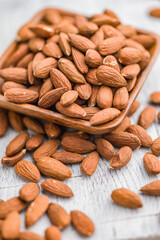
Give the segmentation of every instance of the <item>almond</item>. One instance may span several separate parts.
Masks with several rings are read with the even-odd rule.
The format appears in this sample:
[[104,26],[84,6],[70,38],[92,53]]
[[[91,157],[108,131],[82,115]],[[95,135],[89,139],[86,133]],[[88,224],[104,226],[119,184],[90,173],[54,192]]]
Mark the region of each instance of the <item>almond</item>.
[[142,53],[146,50],[145,49],[142,44],[139,43],[132,39],[126,39],[124,40],[125,42],[125,47],[129,47],[139,49]]
[[132,149],[130,147],[126,146],[121,148],[115,153],[115,154],[111,160],[109,168],[110,167],[112,169],[119,169],[126,165],[131,159],[132,155]]
[[6,155],[9,156],[9,157],[14,155],[21,151],[29,137],[29,134],[27,132],[23,132],[21,133],[14,138],[8,145],[6,149]]
[[45,40],[41,38],[37,37],[30,39],[28,45],[30,50],[35,53],[41,51],[42,51],[43,48],[45,44]]
[[157,181],[154,181],[150,183],[149,183],[141,188],[140,191],[144,193],[149,195],[153,195],[157,196],[160,195],[160,180],[155,180]]
[[57,125],[51,122],[45,122],[44,125],[45,131],[48,137],[52,138],[56,138],[60,136],[61,132],[61,130],[60,126]]
[[85,83],[85,79],[83,75],[82,75],[71,61],[67,59],[63,58],[61,58],[58,62],[58,66],[61,71],[67,76],[70,81],[77,83]]
[[98,26],[94,23],[87,21],[85,23],[80,26],[79,27],[79,31],[82,35],[89,36],[93,34],[98,30]]
[[29,53],[23,57],[17,64],[16,66],[22,68],[27,68],[29,63],[30,63],[31,60],[32,62],[34,55],[33,53]]
[[153,36],[145,34],[140,34],[132,36],[132,39],[138,42],[143,45],[146,49],[149,49],[155,42],[155,38]]
[[96,145],[91,142],[88,141],[79,137],[73,136],[66,136],[65,138],[64,136],[61,142],[61,145],[64,150],[71,152],[83,154],[88,153],[95,150],[96,149]]
[[82,15],[78,14],[76,14],[75,17],[75,24],[78,28],[84,24],[84,23],[88,21],[86,17]]
[[55,203],[50,203],[49,206],[48,211],[48,215],[52,224],[57,226],[58,228],[62,229],[66,227],[70,224],[71,220],[71,219],[70,215],[66,212],[64,208],[63,208],[59,205]]
[[151,16],[159,18],[160,16],[160,8],[155,8],[153,9],[148,13],[151,15]]
[[8,128],[8,120],[7,113],[4,109],[0,109],[0,124],[1,122],[0,127],[0,137],[4,136]]
[[131,38],[132,36],[137,34],[137,32],[135,28],[130,25],[127,25],[121,24],[117,26],[117,29],[127,38]]
[[75,84],[74,89],[75,90],[77,91],[80,98],[86,100],[88,100],[90,97],[92,92],[92,88],[90,84],[88,83],[84,83],[86,84]]
[[44,24],[32,24],[30,27],[31,30],[38,36],[44,38],[48,38],[52,36],[54,32],[53,26],[52,28],[51,26]]
[[106,139],[114,145],[114,146],[119,148],[124,146],[128,146],[133,150],[134,150],[140,147],[141,146],[141,142],[139,138],[135,135],[127,132],[118,132],[114,133],[109,133],[104,135],[105,140]]
[[123,77],[128,79],[132,79],[138,75],[140,71],[140,66],[137,64],[130,64],[132,65],[128,65],[122,68],[121,73]]
[[39,195],[41,196],[36,197],[34,201],[29,205],[26,211],[25,220],[26,226],[27,228],[32,226],[42,215],[46,212],[49,205],[49,201],[48,197],[44,195]]
[[52,83],[56,89],[57,88],[65,87],[68,89],[66,90],[71,90],[72,88],[71,84],[69,80],[67,78],[62,72],[55,68],[52,68],[50,72],[51,79]]
[[58,24],[61,20],[61,16],[59,12],[57,10],[53,9],[47,9],[45,12],[45,16],[44,17],[46,21],[52,24]]
[[134,64],[140,62],[142,59],[142,53],[139,49],[128,47],[124,47],[124,48],[120,50],[118,54],[118,58],[119,62],[125,65]]
[[71,211],[71,219],[72,223],[77,231],[83,235],[88,236],[92,235],[94,233],[95,229],[94,224],[90,218],[85,214],[77,210],[73,210],[75,211]]
[[56,105],[56,107],[57,111],[58,111],[66,116],[77,118],[82,118],[87,115],[86,114],[86,113],[84,109],[77,104],[75,103],[70,104],[69,106],[65,106],[65,108],[59,101]]
[[150,99],[152,103],[156,104],[160,104],[160,92],[154,92],[150,95]]
[[86,81],[93,85],[102,85],[102,84],[98,79],[96,75],[97,71],[97,69],[90,69],[86,75]]
[[102,65],[103,58],[102,57],[97,51],[93,49],[88,49],[90,50],[87,50],[85,57],[85,62],[91,67],[95,68],[101,65]]
[[[88,107],[95,107],[95,106],[97,102],[97,95],[99,90],[99,86],[95,85],[93,85],[92,88],[92,92],[90,98],[88,100]],[[99,96],[99,101],[100,103],[98,104],[102,103],[100,99],[101,99],[100,94]],[[104,98],[104,95],[103,96]]]
[[145,153],[143,160],[144,166],[148,173],[153,174],[155,175],[160,173],[160,161],[157,157],[150,153]]
[[24,185],[23,186],[19,191],[19,196],[21,200],[28,202],[32,201],[38,196],[40,189],[37,183],[29,182],[31,183],[28,183]]
[[129,99],[129,97],[128,92],[126,87],[122,87],[118,89],[117,89],[114,95],[113,102],[113,107],[117,108],[117,109],[121,110],[127,107]]
[[8,156],[3,157],[1,161],[2,165],[7,166],[8,167],[13,166],[23,158],[26,153],[26,149],[23,149],[15,155],[14,155],[10,157],[6,157]]
[[122,33],[114,27],[110,25],[104,24],[106,25],[102,25],[100,29],[102,29],[104,34],[104,37],[105,39],[113,37],[122,37],[120,38],[124,39],[124,37]]
[[113,201],[119,205],[122,205],[124,207],[134,209],[142,207],[142,202],[139,196],[133,192],[129,190],[124,188],[119,188],[121,189],[117,189],[113,191],[111,196]]
[[137,81],[137,77],[134,77],[134,78],[127,81],[127,86],[126,87],[129,93],[133,88],[134,88]]
[[59,180],[64,180],[70,178],[72,175],[72,173],[70,169],[62,163],[59,161],[53,158],[47,156],[43,156],[39,158],[38,158],[37,162],[37,166],[43,175],[51,177],[58,179]]
[[18,237],[20,229],[20,216],[18,212],[14,211],[10,213],[9,213],[4,221],[2,225],[1,234],[2,232],[2,237],[5,239],[16,239]]
[[43,127],[39,121],[30,117],[25,116],[23,119],[23,122],[26,127],[27,128],[34,132],[38,133],[39,134],[43,134],[45,133]]
[[104,40],[104,34],[102,30],[103,29],[99,29],[95,34],[91,36],[90,40],[94,43],[96,47]]
[[59,45],[62,51],[66,56],[70,56],[71,54],[71,47],[69,43],[69,40],[68,35],[62,32],[59,34]]
[[23,41],[22,42],[30,39],[34,37],[35,35],[29,28],[31,25],[31,23],[26,23],[28,24],[23,25],[19,30],[17,34],[17,39],[15,40],[19,41]]
[[116,53],[118,51],[124,46],[124,38],[122,37],[110,37],[106,39],[101,42],[98,46],[98,50],[100,54],[104,56]]
[[53,90],[53,86],[52,82],[50,78],[49,78],[45,80],[40,90],[39,94],[39,98],[40,98],[45,94],[50,91]]
[[27,70],[23,68],[15,67],[11,67],[9,68],[5,68],[0,70],[0,77],[4,78],[7,81],[13,81],[17,83],[23,84],[27,84],[28,83],[27,74]]
[[123,76],[117,71],[114,69],[105,65],[103,65],[99,67],[96,74],[99,81],[103,83],[105,85],[112,87],[119,87],[126,86],[127,83]]
[[25,232],[20,232],[19,235],[19,240],[44,240],[44,237],[42,237],[39,235],[30,231],[23,231]]
[[82,131],[73,130],[75,131],[68,131],[64,132],[62,136],[61,135],[61,139],[62,139],[67,136],[68,137],[73,136],[87,140],[89,139],[89,134],[86,133]]
[[58,43],[60,38],[59,34],[54,34],[54,35],[46,40],[46,42],[53,42]]
[[119,18],[114,12],[109,9],[105,9],[104,12],[104,14],[108,15],[119,20]]
[[135,100],[130,107],[130,108],[127,115],[129,117],[133,115],[137,110],[139,108],[140,104],[139,102]]
[[138,125],[131,125],[127,128],[127,132],[131,133],[135,135],[140,139],[141,143],[142,146],[145,147],[151,147],[152,145],[152,140],[151,136],[147,133],[145,129]]
[[78,69],[82,74],[86,74],[88,71],[88,67],[85,61],[85,57],[82,52],[81,52],[75,48],[72,47],[72,54],[73,60],[75,64]]
[[78,31],[77,27],[75,27],[72,23],[68,23],[70,22],[63,20],[65,21],[63,21],[60,23],[56,25],[56,30],[55,28],[56,33],[63,32],[67,34],[70,33],[76,34],[80,31]]
[[160,137],[159,137],[155,139],[152,144],[151,149],[153,154],[156,155],[160,155]]
[[120,23],[119,19],[116,18],[112,16],[109,16],[105,14],[97,14],[92,17],[92,22],[96,23],[99,27],[100,26],[106,24],[110,25],[115,27],[120,24]]
[[85,118],[84,116],[83,119],[88,120],[90,120],[92,117],[94,115],[101,110],[97,107],[84,107],[83,109],[85,110],[86,114]]
[[76,153],[69,152],[65,151],[58,151],[60,152],[56,152],[51,156],[54,158],[60,161],[65,164],[71,164],[78,163],[82,162],[82,161],[84,158],[84,156],[80,154]]
[[99,159],[99,154],[95,151],[91,153],[86,156],[83,160],[81,164],[81,170],[84,174],[89,176],[93,174],[96,170],[98,165]]
[[44,136],[40,134],[36,134],[38,135],[35,135],[30,138],[29,137],[29,141],[28,139],[26,143],[26,148],[28,151],[32,151],[39,147],[42,143],[44,139]]
[[34,72],[33,73],[35,77],[40,78],[47,78],[49,75],[49,73],[52,68],[56,68],[57,66],[57,60],[51,57],[47,57],[49,58],[46,58],[37,63],[33,69]]
[[40,80],[35,78],[33,74],[33,61],[31,61],[28,65],[28,80],[31,85],[35,85],[36,84],[37,85]]
[[106,140],[103,138],[98,137],[100,138],[95,138],[94,141],[95,145],[96,143],[98,153],[103,157],[101,158],[107,159],[105,160],[110,160],[114,155],[114,149],[111,143]]
[[141,112],[138,122],[139,125],[146,129],[147,128],[153,123],[156,117],[156,108],[152,106],[148,106]]
[[63,106],[67,106],[75,102],[78,97],[78,92],[73,90],[71,90],[65,93],[61,96],[60,102]]
[[55,226],[50,226],[52,227],[48,227],[45,232],[45,236],[46,240],[61,240],[61,233],[59,229],[60,228],[58,228]]
[[58,58],[58,59],[62,57],[62,53],[60,48],[59,48],[58,44],[57,44],[53,42],[49,42],[45,44],[42,51],[45,55],[49,57]]
[[58,149],[59,145],[59,144],[58,140],[54,139],[49,139],[51,140],[48,140],[44,143],[37,149],[36,150],[33,154],[33,157],[34,161],[38,161],[36,160],[38,159],[42,156],[50,156]]
[[66,197],[71,197],[73,196],[73,192],[72,191],[67,185],[60,181],[53,179],[48,179],[44,180],[41,184],[42,189],[48,192],[57,196]]
[[17,88],[12,88],[14,89],[9,89],[5,92],[4,96],[10,101],[16,103],[31,103],[35,102],[38,98],[38,93],[35,92],[31,90],[27,89]]
[[71,43],[72,46],[79,50],[83,52],[85,52],[89,49],[95,49],[95,47],[96,47],[94,43],[87,38],[83,36],[75,34],[69,34],[69,39]]
[[23,85],[12,81],[5,81],[3,85],[2,86],[2,92],[5,93],[5,91],[9,90],[7,89],[16,88],[21,88],[26,89],[26,86]]
[[25,127],[23,123],[22,117],[23,116],[15,112],[11,111],[9,111],[8,114],[9,122],[12,128],[17,131],[20,132],[26,129],[25,128]]
[[19,197],[16,197],[12,198],[0,204],[0,219],[6,218],[6,216],[10,213],[14,211],[20,212],[25,209],[26,205],[26,203],[22,201]]
[[54,89],[48,92],[42,96],[38,103],[39,106],[43,108],[49,108],[55,105],[59,100],[63,94],[65,91],[66,93],[66,87],[62,87],[60,88]]
[[125,132],[127,128],[131,125],[131,121],[129,117],[125,117],[121,124],[115,129],[111,132],[113,133],[120,132]]
[[[34,73],[35,69],[38,64],[39,63],[43,60],[46,59],[45,55],[41,52],[37,52],[39,53],[36,53],[33,59],[33,65],[32,63],[33,67],[33,71]],[[42,67],[42,71],[43,69],[43,63],[41,67]],[[46,65],[46,61],[48,61],[47,59],[45,62]]]
[[34,182],[38,182],[40,180],[41,176],[39,171],[37,167],[32,163],[26,160],[23,160],[19,162],[15,165],[15,170],[18,175],[23,178],[29,181]]
[[116,58],[112,55],[110,55],[106,56],[103,60],[103,65],[105,65],[109,67],[113,68],[117,71],[120,72],[120,67]]
[[114,119],[119,116],[121,112],[118,109],[114,108],[107,108],[105,109],[104,109],[98,112],[94,115],[93,116],[90,120],[90,124],[94,126],[96,125],[100,125],[101,124],[106,123]]
[[142,55],[142,59],[139,63],[139,65],[141,69],[141,71],[145,69],[148,64],[150,60],[151,56],[149,51],[145,50],[146,51],[143,51]]

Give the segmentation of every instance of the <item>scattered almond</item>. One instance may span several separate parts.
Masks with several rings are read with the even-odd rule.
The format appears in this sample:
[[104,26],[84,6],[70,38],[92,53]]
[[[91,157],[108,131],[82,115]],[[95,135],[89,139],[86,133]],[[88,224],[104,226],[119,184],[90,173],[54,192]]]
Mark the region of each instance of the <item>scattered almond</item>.
[[24,185],[21,188],[19,192],[19,195],[20,199],[26,202],[30,202],[34,200],[38,195],[40,190],[38,184],[36,183],[35,183],[32,182],[28,183]]
[[119,169],[126,165],[131,159],[132,155],[132,149],[130,147],[126,146],[127,147],[123,147],[118,150],[115,154],[111,160],[109,168],[110,167],[112,169]]

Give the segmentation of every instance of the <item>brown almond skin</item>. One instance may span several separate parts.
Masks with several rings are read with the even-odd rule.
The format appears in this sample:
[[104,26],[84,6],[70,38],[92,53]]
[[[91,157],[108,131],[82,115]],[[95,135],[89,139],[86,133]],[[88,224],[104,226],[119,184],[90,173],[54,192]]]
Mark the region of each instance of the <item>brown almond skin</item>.
[[61,133],[61,129],[60,126],[51,122],[45,122],[44,124],[44,128],[46,133],[48,137],[53,138],[58,138],[59,137]]
[[38,93],[35,92],[35,91],[28,89],[16,88],[12,88],[14,89],[9,89],[6,91],[5,92],[4,96],[10,101],[16,103],[31,103],[35,102],[38,98]]
[[57,111],[61,113],[66,116],[77,118],[82,118],[86,116],[86,112],[85,111],[82,107],[75,103],[73,103],[69,105],[64,107],[59,101],[57,104],[56,102],[56,107]]
[[70,215],[66,212],[64,208],[63,208],[59,205],[55,203],[51,203],[49,204],[48,213],[47,211],[50,220],[53,225],[55,225],[61,229],[62,229],[66,227],[70,224],[71,220],[71,219]]
[[99,154],[95,151],[87,155],[84,159],[81,164],[81,171],[86,175],[91,176],[96,170],[98,165],[99,159]]
[[59,45],[62,51],[66,56],[70,56],[71,54],[71,47],[69,43],[69,40],[68,35],[62,32],[59,34]]
[[75,90],[77,91],[80,98],[86,100],[88,100],[90,97],[92,93],[92,88],[90,84],[88,83],[84,83],[86,84],[75,84],[74,86],[74,90]]
[[132,79],[138,75],[140,71],[140,66],[137,64],[130,64],[132,65],[128,65],[123,68],[122,68],[121,72],[122,76],[126,78],[127,79]]
[[58,151],[60,152],[56,152],[51,156],[54,158],[60,161],[65,164],[71,164],[78,163],[82,162],[82,161],[84,158],[84,156],[80,154],[76,153],[69,152],[65,151]]
[[9,68],[5,68],[0,70],[0,77],[4,78],[7,81],[13,81],[17,83],[23,84],[27,84],[28,83],[27,76],[27,70],[23,68],[13,67]]
[[3,157],[1,161],[2,165],[9,167],[13,166],[18,162],[24,157],[26,153],[26,149],[23,149],[15,155],[14,155],[10,157],[6,157],[8,156]]
[[41,185],[42,189],[54,195],[55,195],[68,198],[69,197],[73,197],[73,195],[74,195],[72,191],[67,185],[60,181],[53,179],[47,179],[45,180],[41,183]]
[[150,10],[149,14],[153,17],[155,17],[160,18],[160,8],[156,7],[158,8],[154,8]]
[[82,24],[79,28],[80,33],[83,35],[84,35],[88,36],[93,34],[98,30],[98,26],[94,23],[87,21],[86,22]]
[[76,66],[81,73],[84,74],[88,73],[88,69],[89,70],[87,65],[85,61],[85,57],[83,53],[75,48],[72,47],[72,54],[73,60]]
[[152,147],[151,145],[151,150],[154,155],[160,155],[160,137],[159,137],[157,138],[153,141]]
[[52,83],[53,84],[55,88],[65,87],[68,89],[66,90],[71,90],[72,88],[72,86],[69,80],[62,72],[55,68],[52,68],[50,72],[50,75]]
[[3,238],[6,239],[16,239],[18,237],[20,229],[20,216],[18,212],[14,211],[10,213],[9,213],[3,222],[1,231],[2,235]]
[[156,181],[151,182],[141,188],[140,191],[144,193],[145,194],[151,195],[158,196],[160,195],[160,180],[156,180]]
[[49,42],[45,44],[42,51],[46,56],[51,57],[58,58],[58,59],[62,57],[62,53],[60,48],[59,48],[58,44],[57,44],[53,42]]
[[4,109],[0,109],[0,124],[1,122],[0,127],[0,137],[4,136],[8,128],[8,120],[7,113]]
[[114,148],[111,143],[106,140],[107,139],[102,138],[98,137],[100,138],[95,138],[94,141],[95,145],[96,143],[98,153],[104,158],[104,159],[109,160],[114,156]]
[[106,109],[104,108],[110,108],[112,106],[113,98],[113,94],[112,89],[106,86],[102,85],[99,89],[97,95],[97,100],[96,98],[97,104],[100,108]]
[[0,219],[2,219],[6,217],[9,213],[15,211],[20,212],[25,209],[26,205],[27,204],[18,197],[14,197],[0,204]]
[[56,68],[57,66],[57,60],[51,57],[47,57],[49,58],[46,58],[42,60],[35,65],[35,67],[33,67],[33,75],[38,78],[45,78],[49,77],[50,70],[53,68]]
[[14,138],[8,145],[6,149],[6,155],[9,157],[14,155],[21,151],[24,146],[25,146],[27,139],[28,141],[29,135],[27,132],[23,132],[21,133]]
[[122,122],[116,129],[112,131],[112,133],[121,132],[125,132],[127,128],[131,125],[131,122],[130,118],[126,116]]
[[144,154],[143,160],[144,166],[148,173],[156,175],[160,173],[160,161],[157,157],[150,153],[145,153],[145,156]]
[[78,97],[78,92],[74,90],[71,90],[65,93],[61,96],[60,102],[63,106],[67,106],[75,102]]
[[103,60],[103,65],[105,65],[109,67],[113,68],[117,71],[120,72],[120,67],[116,58],[112,55],[110,55],[106,56]]
[[100,108],[96,107],[84,107],[83,109],[85,110],[86,114],[85,118],[84,116],[83,119],[88,120],[90,120],[93,115],[100,111]]
[[90,218],[85,214],[77,210],[73,210],[75,211],[71,211],[71,220],[73,225],[78,232],[85,236],[90,236],[94,233],[95,229],[94,224]]
[[113,102],[113,106],[118,109],[121,110],[127,107],[129,99],[129,95],[126,87],[122,87],[122,88],[117,89],[114,95]]
[[37,135],[33,135],[32,137],[27,140],[26,144],[26,148],[28,151],[32,151],[39,147],[42,143],[44,139],[44,135],[38,134]]
[[132,154],[132,149],[130,147],[126,146],[121,148],[115,153],[115,154],[111,160],[109,168],[110,167],[112,169],[119,169],[126,165],[131,160]]
[[23,116],[15,112],[9,111],[8,114],[9,122],[12,128],[17,131],[20,132],[26,129],[25,128],[25,127],[23,123],[22,117]]
[[36,183],[30,182],[22,186],[19,191],[19,195],[20,199],[26,202],[29,202],[34,200],[38,195],[40,191],[39,185]]
[[61,145],[63,149],[70,152],[83,154],[88,153],[95,150],[96,149],[96,145],[91,142],[81,138],[74,136],[66,136],[65,138],[64,136],[61,142]]
[[37,197],[36,197],[34,201],[29,205],[26,211],[25,219],[25,223],[27,228],[32,226],[47,210],[49,205],[49,200],[47,196],[45,195],[41,195]]
[[26,127],[27,128],[34,132],[35,132],[39,134],[43,134],[45,133],[43,127],[39,121],[33,118],[26,116],[24,117],[23,118],[23,122]]
[[46,79],[41,87],[39,94],[39,98],[40,98],[45,94],[50,91],[53,90],[53,86],[52,82],[50,78]]
[[126,132],[119,132],[115,133],[109,133],[102,136],[114,145],[114,146],[119,148],[124,146],[128,146],[133,150],[134,150],[140,147],[141,146],[141,142],[139,138],[133,134]]
[[44,24],[34,24],[34,25],[32,24],[29,28],[37,35],[40,37],[44,38],[48,38],[52,36],[54,32],[53,26],[52,28],[51,26]]
[[66,131],[66,133],[65,131],[61,137],[61,139],[62,139],[67,136],[73,136],[81,138],[87,140],[89,139],[89,134],[86,133],[81,131]]
[[61,240],[61,233],[59,229],[60,228],[58,228],[55,226],[50,226],[52,227],[48,227],[45,232],[45,236],[46,240]]
[[160,92],[154,92],[150,95],[150,99],[152,103],[156,104],[160,104]]
[[20,232],[19,235],[19,240],[45,240],[44,237],[41,236],[37,234],[30,231],[23,231],[25,232]]
[[131,133],[135,135],[140,139],[141,143],[142,146],[145,147],[151,147],[152,145],[152,139],[150,135],[149,135],[145,129],[138,125],[131,125],[127,128],[127,132]]
[[135,100],[132,104],[128,112],[127,116],[129,117],[133,115],[137,110],[139,108],[140,104],[139,102]]
[[118,59],[120,63],[125,65],[134,64],[140,62],[142,59],[142,53],[139,49],[128,47],[124,47],[126,48],[121,49],[118,54]]
[[120,205],[127,208],[136,209],[142,207],[142,202],[139,196],[133,192],[129,190],[124,188],[119,188],[121,189],[117,189],[112,192],[111,197],[113,201],[119,205]]
[[96,48],[97,48],[97,47],[104,39],[104,31],[103,33],[102,29],[99,29],[96,33],[91,36],[90,40],[95,44]]
[[32,182],[37,182],[39,181],[41,177],[40,173],[38,169],[33,163],[26,160],[23,160],[19,162],[14,166],[16,167],[14,167],[17,174],[24,179],[25,179]]
[[139,117],[138,124],[144,128],[147,129],[154,121],[156,117],[156,108],[152,106],[147,106],[141,113]]
[[31,51],[35,53],[41,51],[43,48],[45,44],[45,40],[41,38],[36,37],[31,39],[30,38],[28,45],[28,46]]
[[55,178],[59,180],[65,180],[71,177],[72,175],[72,173],[70,169],[62,163],[59,161],[53,158],[45,156],[43,156],[38,159],[37,160],[37,166],[41,173],[47,176]]
[[5,92],[6,91],[11,88],[21,88],[26,89],[26,86],[22,84],[17,83],[13,81],[5,81],[2,86],[2,89],[1,89],[4,94]]
[[99,85],[97,86],[102,85],[102,82],[98,80],[97,75],[96,77],[97,69],[89,69],[89,70],[85,77],[86,77],[86,81],[93,85]]
[[155,42],[155,38],[153,36],[145,34],[140,34],[132,36],[132,39],[143,45],[146,49],[149,49]]
[[103,58],[102,57],[96,50],[90,49],[88,50],[87,51],[85,57],[85,62],[91,67],[95,68],[101,65],[102,65]]
[[118,36],[116,37],[111,37],[104,40],[98,45],[98,50],[100,54],[104,56],[113,54],[120,50],[124,45],[124,38],[122,37],[118,37]]
[[58,149],[59,145],[59,141],[56,139],[52,139],[48,140],[39,147],[37,148],[33,154],[33,157],[34,161],[38,161],[36,160],[42,156],[50,156]]

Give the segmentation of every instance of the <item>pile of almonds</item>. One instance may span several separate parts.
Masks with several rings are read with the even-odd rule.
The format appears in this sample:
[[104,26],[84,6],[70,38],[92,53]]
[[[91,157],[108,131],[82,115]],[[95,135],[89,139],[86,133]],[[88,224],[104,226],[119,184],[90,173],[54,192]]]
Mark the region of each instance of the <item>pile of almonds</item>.
[[[55,105],[57,110],[66,116],[88,119],[93,126],[104,122],[101,116],[105,116],[105,122],[114,119],[127,104],[128,100],[128,94],[134,86],[139,73],[147,64],[149,60],[149,53],[147,49],[154,43],[154,39],[137,34],[133,27],[121,24],[113,12],[107,10],[102,14],[95,15],[88,20],[84,16],[76,15],[74,17],[62,15],[56,10],[47,10],[41,22],[35,25],[29,23],[22,27],[18,34],[19,47],[7,63],[8,68],[0,70],[0,76],[6,80],[1,89],[9,101],[21,103],[28,102],[38,103],[41,107],[51,108]],[[60,197],[71,198],[74,194],[69,186],[62,181],[72,177],[72,173],[67,164],[80,164],[82,174],[90,176],[95,172],[99,161],[99,154],[103,159],[110,160],[110,168],[114,170],[124,167],[131,159],[133,150],[141,147],[150,148],[152,153],[147,152],[144,156],[143,161],[147,173],[155,175],[160,173],[160,162],[157,157],[160,153],[160,137],[152,141],[151,137],[146,130],[154,121],[156,117],[156,109],[152,106],[146,107],[141,113],[137,124],[132,125],[129,117],[136,112],[140,104],[137,100],[132,105],[128,114],[119,127],[110,133],[98,137],[92,136],[84,132],[70,130],[50,122],[41,122],[36,119],[13,112],[0,109],[0,137],[4,136],[9,125],[19,133],[7,146],[6,153],[1,162],[6,167],[14,167],[16,173],[22,178],[28,181],[19,191],[19,195],[6,201],[0,200],[0,239],[41,240],[61,240],[60,230],[68,226],[71,222],[77,231],[86,236],[93,234],[95,229],[93,222],[86,214],[74,209],[69,215],[62,206],[55,203],[50,203],[47,195],[39,195],[40,189],[38,183],[41,178],[41,174],[47,177],[41,184],[43,191]],[[143,206],[140,196],[127,189],[121,188],[113,190],[111,197],[114,202],[122,206],[135,209]],[[30,231],[20,232],[20,212],[26,208],[25,217],[26,228],[32,227],[46,211],[52,225],[45,232],[45,238]],[[143,186],[140,190],[143,194],[154,195],[160,195],[160,179]],[[160,104],[160,92],[156,92],[151,95],[151,103]],[[27,152],[33,152],[33,162],[22,160]],[[30,137],[27,129],[35,133]],[[107,117],[111,111],[113,119]],[[114,147],[120,148],[116,154]],[[58,151],[60,145],[64,150]],[[160,112],[157,117],[160,121]]]
[[123,109],[127,107],[129,99],[129,95],[136,83],[138,75],[142,72],[147,65],[150,59],[150,55],[149,50],[156,41],[151,35],[141,34],[132,26],[122,24],[117,16],[109,10],[105,10],[103,14],[96,14],[89,18],[81,15],[73,14],[69,14],[53,9],[48,9],[43,12],[43,15],[38,23],[29,22],[19,30],[17,38],[18,43],[15,52],[9,57],[5,63],[5,68],[0,70],[0,77],[6,80],[2,87],[2,92],[8,101],[16,103],[30,103],[35,104],[42,108],[49,109],[56,111],[66,116],[86,120],[93,126],[104,124],[118,117]]

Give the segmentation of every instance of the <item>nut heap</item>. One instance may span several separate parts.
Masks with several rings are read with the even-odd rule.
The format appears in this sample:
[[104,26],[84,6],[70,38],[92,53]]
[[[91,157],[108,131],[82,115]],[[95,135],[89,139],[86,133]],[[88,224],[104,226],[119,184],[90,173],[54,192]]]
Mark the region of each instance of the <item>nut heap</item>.
[[7,60],[4,68],[0,70],[0,75],[5,81],[2,87],[2,91],[7,100],[16,103],[29,103],[36,104],[42,108],[56,110],[60,113],[66,116],[83,119],[89,121],[90,125],[94,126],[106,123],[118,117],[123,109],[127,106],[130,92],[134,87],[137,81],[137,77],[144,69],[147,65],[150,59],[149,49],[154,44],[155,40],[151,35],[139,34],[135,28],[129,25],[123,25],[115,14],[109,10],[105,10],[103,14],[96,14],[89,18],[81,15],[72,14],[68,15],[60,11],[53,9],[48,9],[44,11],[42,19],[37,23],[31,22],[25,25],[19,30],[17,38],[18,43],[17,48],[13,54]]

